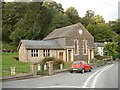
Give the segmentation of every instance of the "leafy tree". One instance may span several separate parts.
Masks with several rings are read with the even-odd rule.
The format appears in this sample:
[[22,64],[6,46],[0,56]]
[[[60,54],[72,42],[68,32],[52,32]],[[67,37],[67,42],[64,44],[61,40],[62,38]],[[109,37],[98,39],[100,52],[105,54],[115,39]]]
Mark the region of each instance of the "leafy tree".
[[87,10],[85,16],[86,17],[93,17],[95,15],[94,11],[90,10]]
[[70,25],[71,25],[71,24],[68,18],[65,14],[57,13],[59,14],[55,14],[53,20],[52,18],[51,24],[50,24],[48,29],[49,29],[47,34],[46,32],[46,36],[55,29],[56,29]]
[[114,31],[118,34],[120,34],[120,19],[115,20],[117,21],[109,21],[109,24],[110,26],[113,30]]
[[92,17],[95,21],[97,23],[105,23],[105,21],[103,17],[99,15],[95,15],[97,16]]
[[19,20],[23,18],[25,13],[26,13],[27,7],[27,3],[17,2],[6,2],[8,3],[4,3],[2,9],[2,21],[3,27],[2,25],[3,30],[2,31],[2,35],[3,41],[10,42],[11,41],[9,37],[10,33],[14,31],[15,30],[14,26]]
[[43,2],[43,6],[44,6],[50,9],[54,9],[58,12],[64,13],[64,9],[63,9],[61,4],[59,3],[53,2],[55,1],[49,2],[45,1],[47,2]]
[[118,44],[114,42],[107,42],[109,43],[105,44],[104,51],[108,56],[113,56],[114,59],[118,57]]
[[81,23],[86,27],[90,24],[96,24],[101,23],[105,23],[105,21],[103,17],[99,15],[95,15],[95,13],[91,10],[87,10],[85,16],[86,17],[81,18]]
[[77,11],[74,7],[70,7],[66,9],[65,13],[68,17],[70,22],[73,24],[80,22],[80,18]]
[[12,32],[10,37],[12,40],[13,41],[12,44],[17,45],[18,45],[18,44],[20,40],[25,38],[24,32],[25,33],[22,29],[18,28],[13,32]]
[[[33,40],[43,39],[46,35],[50,33],[53,28],[54,31],[54,27],[55,28],[61,27],[69,24],[66,23],[70,22],[66,19],[67,17],[63,15],[62,11],[62,7],[59,6],[61,5],[54,2],[33,2],[35,3],[31,2],[33,3],[28,3],[28,9],[26,13],[22,19],[17,22],[14,26],[16,30],[10,35],[11,40],[17,45],[20,39],[35,39]],[[23,34],[20,36],[19,34],[19,37],[14,38],[14,36],[18,35],[18,33],[21,29]],[[55,19],[56,21],[56,22],[54,21]],[[58,23],[59,22],[61,23]],[[57,25],[58,24],[60,25]],[[64,24],[66,25],[63,25]]]
[[89,30],[89,31],[93,36],[94,37],[96,42],[102,42],[109,41],[113,41],[113,37],[117,36],[117,34],[113,31],[112,30],[107,23],[99,23],[95,25],[90,24],[87,26],[87,30]]
[[93,18],[89,17],[84,17],[80,20],[81,22],[84,26],[85,27],[86,27],[90,24],[96,24],[95,20]]

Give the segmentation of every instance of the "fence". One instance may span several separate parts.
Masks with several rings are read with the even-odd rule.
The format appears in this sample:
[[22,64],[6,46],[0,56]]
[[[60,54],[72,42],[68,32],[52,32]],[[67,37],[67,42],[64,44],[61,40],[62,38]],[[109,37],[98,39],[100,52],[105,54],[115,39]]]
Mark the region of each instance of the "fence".
[[113,63],[113,59],[111,58],[107,58],[102,60],[98,60],[96,61],[95,59],[94,63],[93,63],[90,65],[94,68],[98,67],[109,64]]
[[[39,64],[35,65],[37,66],[37,70],[35,71],[37,71],[37,75],[49,75],[50,71],[49,72],[51,65],[50,67],[48,63],[47,63],[43,66],[42,66]],[[58,64],[60,65],[53,65],[52,69],[53,67],[53,75],[55,71],[56,74],[56,72],[64,69],[63,67],[65,66],[62,64]]]

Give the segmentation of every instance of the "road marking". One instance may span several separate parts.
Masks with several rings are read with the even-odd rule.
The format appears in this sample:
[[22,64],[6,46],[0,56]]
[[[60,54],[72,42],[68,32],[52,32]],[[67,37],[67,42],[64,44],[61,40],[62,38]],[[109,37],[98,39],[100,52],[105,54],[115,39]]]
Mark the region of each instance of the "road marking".
[[100,75],[101,74],[106,70],[111,67],[113,66],[113,64],[109,66],[108,67],[103,69],[101,72],[96,75],[91,86],[91,88],[95,88],[97,80]]
[[82,86],[82,88],[87,88],[88,83],[92,77],[99,73],[101,71],[109,67],[107,66],[97,71],[93,74],[87,78],[87,79]]
[[82,87],[74,86],[48,86],[51,88],[80,88]]

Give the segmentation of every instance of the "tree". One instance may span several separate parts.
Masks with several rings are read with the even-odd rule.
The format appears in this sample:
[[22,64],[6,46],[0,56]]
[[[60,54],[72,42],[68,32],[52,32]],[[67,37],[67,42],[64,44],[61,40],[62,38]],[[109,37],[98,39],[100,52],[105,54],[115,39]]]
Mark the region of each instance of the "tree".
[[117,36],[117,34],[113,31],[112,30],[107,23],[99,23],[95,25],[90,24],[87,26],[87,30],[92,34],[95,39],[96,42],[102,42],[109,41],[113,41],[113,37]]
[[118,44],[114,42],[107,42],[109,43],[105,44],[104,48],[104,52],[109,56],[113,56],[113,59],[116,59],[118,56],[119,55],[118,50]]
[[85,16],[86,17],[93,17],[95,15],[94,11],[90,10],[87,10]]
[[3,41],[10,42],[11,41],[9,37],[9,36],[11,33],[12,32],[15,30],[14,26],[17,22],[23,18],[26,12],[27,8],[27,3],[15,2],[6,2],[8,3],[4,3],[2,9],[2,25],[3,23],[2,29],[3,27],[2,31],[2,35]]
[[115,20],[117,21],[109,21],[109,25],[113,30],[114,31],[118,34],[120,34],[120,19]]
[[95,15],[97,16],[92,17],[96,23],[105,23],[105,21],[103,17],[99,15]]
[[80,21],[84,26],[85,27],[86,27],[90,24],[96,24],[95,20],[93,18],[89,17],[83,17]]
[[[26,13],[22,19],[14,25],[15,29],[16,30],[12,32],[10,36],[11,40],[17,45],[21,39],[30,39],[39,40],[37,39],[41,40],[48,34],[53,30],[56,28],[57,28],[68,25],[69,21],[66,15],[65,17],[63,13],[62,14],[62,9],[61,5],[54,2],[34,2],[30,3],[32,2],[28,3],[28,9]],[[20,32],[20,29],[23,34],[20,34],[19,37],[14,37],[19,34],[17,33]]]
[[44,6],[50,9],[54,9],[58,12],[64,13],[64,9],[63,9],[61,4],[59,3],[53,2],[55,1],[49,2],[45,1],[44,3],[43,1],[43,6]]
[[49,28],[48,33],[46,31],[46,36],[55,29],[56,29],[70,25],[71,25],[71,24],[68,17],[64,14],[59,13],[55,14],[53,20],[52,18],[51,25],[50,23],[48,30]]
[[68,16],[69,20],[72,24],[76,24],[76,23],[80,22],[80,18],[77,11],[74,7],[70,7],[66,9],[65,14]]

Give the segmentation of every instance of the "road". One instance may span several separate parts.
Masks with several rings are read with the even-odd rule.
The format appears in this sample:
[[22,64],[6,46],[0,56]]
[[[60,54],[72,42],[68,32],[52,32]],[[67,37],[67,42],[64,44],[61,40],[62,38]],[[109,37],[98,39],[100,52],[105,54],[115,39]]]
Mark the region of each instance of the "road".
[[84,74],[80,73],[72,73],[72,74],[68,72],[58,74],[51,76],[47,76],[39,78],[31,79],[20,80],[5,82],[2,83],[2,88],[118,88],[118,63],[116,62],[113,64],[111,64],[99,67],[93,70],[91,71],[93,72],[85,72]]

